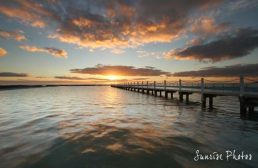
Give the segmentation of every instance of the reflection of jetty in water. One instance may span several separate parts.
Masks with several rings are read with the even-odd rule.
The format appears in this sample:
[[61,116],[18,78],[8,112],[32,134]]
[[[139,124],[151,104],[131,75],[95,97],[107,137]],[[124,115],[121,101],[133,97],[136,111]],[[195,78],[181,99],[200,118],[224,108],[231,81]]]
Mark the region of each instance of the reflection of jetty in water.
[[197,93],[201,94],[201,103],[203,108],[206,107],[206,99],[209,98],[209,108],[213,108],[213,98],[219,96],[235,96],[239,97],[240,105],[240,110],[241,114],[246,114],[247,112],[254,113],[254,108],[258,106],[258,83],[256,80],[245,78],[242,76],[240,76],[240,79],[236,79],[228,81],[215,81],[209,80],[202,78],[199,80],[191,81],[187,81],[179,79],[179,81],[171,81],[157,82],[155,81],[151,83],[147,81],[148,82],[128,82],[128,83],[112,85],[112,87],[149,94],[156,96],[162,96],[164,92],[164,97],[168,98],[170,93],[170,98],[173,98],[174,93],[178,92],[180,101],[184,101],[184,95],[187,103],[189,102],[189,95],[194,94],[192,93]]

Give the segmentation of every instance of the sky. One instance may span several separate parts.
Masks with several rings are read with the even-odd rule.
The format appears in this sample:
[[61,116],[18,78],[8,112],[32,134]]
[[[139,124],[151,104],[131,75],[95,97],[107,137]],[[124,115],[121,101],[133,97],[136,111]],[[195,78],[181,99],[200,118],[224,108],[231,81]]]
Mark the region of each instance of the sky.
[[83,84],[120,83],[118,82],[157,80],[176,80],[180,78],[194,79],[203,77],[220,79],[237,77],[241,75],[258,77],[258,0],[180,0],[86,0],[0,0],[0,84],[58,84],[62,83]]

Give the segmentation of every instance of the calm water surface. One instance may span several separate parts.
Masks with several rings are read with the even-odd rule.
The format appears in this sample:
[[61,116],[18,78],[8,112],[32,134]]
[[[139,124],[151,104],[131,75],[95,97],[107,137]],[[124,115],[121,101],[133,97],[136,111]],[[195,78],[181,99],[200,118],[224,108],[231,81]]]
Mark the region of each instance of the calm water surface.
[[[244,119],[240,117],[238,99],[233,97],[219,97],[215,99],[215,109],[211,110],[206,109],[202,110],[199,104],[200,96],[196,94],[190,96],[191,103],[187,105],[176,100],[167,100],[163,98],[150,96],[109,87],[51,87],[0,91],[0,168],[53,168],[79,168],[83,167],[88,168],[152,168],[183,167],[187,168],[194,167],[258,167],[258,124],[257,120]],[[215,151],[221,153],[233,149],[253,154],[253,159],[249,161],[194,161],[195,151],[199,150],[203,153],[211,153]]]

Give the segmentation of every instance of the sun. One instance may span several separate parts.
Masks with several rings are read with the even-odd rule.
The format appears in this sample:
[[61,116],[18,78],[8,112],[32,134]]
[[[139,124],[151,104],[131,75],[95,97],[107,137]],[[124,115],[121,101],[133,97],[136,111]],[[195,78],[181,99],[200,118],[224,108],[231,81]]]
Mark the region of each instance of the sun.
[[108,75],[106,78],[109,80],[113,81],[118,79],[118,77],[113,75]]

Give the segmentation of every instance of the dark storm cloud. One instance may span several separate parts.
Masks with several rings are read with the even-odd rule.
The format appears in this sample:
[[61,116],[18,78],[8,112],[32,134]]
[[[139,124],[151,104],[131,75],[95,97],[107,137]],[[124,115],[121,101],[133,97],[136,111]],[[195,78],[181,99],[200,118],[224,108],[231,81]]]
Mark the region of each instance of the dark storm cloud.
[[244,75],[247,76],[258,76],[258,64],[238,64],[229,66],[221,67],[209,67],[205,68],[195,71],[189,71],[177,72],[173,74],[173,76],[190,77],[228,77]]
[[0,77],[28,77],[29,75],[25,73],[21,73],[7,72],[0,72]]
[[166,72],[152,67],[138,68],[132,66],[128,66],[116,65],[117,66],[109,65],[98,65],[94,67],[90,67],[82,69],[71,69],[70,71],[73,73],[85,74],[100,75],[111,75],[130,76],[158,76],[165,75],[170,76],[171,74],[170,72]]
[[55,25],[56,32],[48,37],[53,38],[63,42],[69,43],[91,48],[110,48],[119,47],[117,48],[129,47],[154,42],[169,42],[180,35],[189,22],[189,18],[193,13],[206,11],[215,5],[219,4],[222,0],[183,0],[179,1],[175,0],[161,0],[157,1],[143,0],[83,0],[73,1],[65,0],[61,1],[55,0],[51,0],[45,1],[41,0],[37,1],[27,0],[15,0],[11,1],[1,1],[0,9],[0,13],[5,16],[30,25],[34,27],[42,28]]
[[245,29],[240,29],[233,33],[219,37],[218,39],[205,44],[196,45],[192,46],[182,49],[177,49],[168,53],[166,58],[183,59],[191,60],[208,61],[217,62],[219,61],[232,59],[246,56],[252,52],[252,51],[258,47],[258,30],[250,28],[243,28]]

